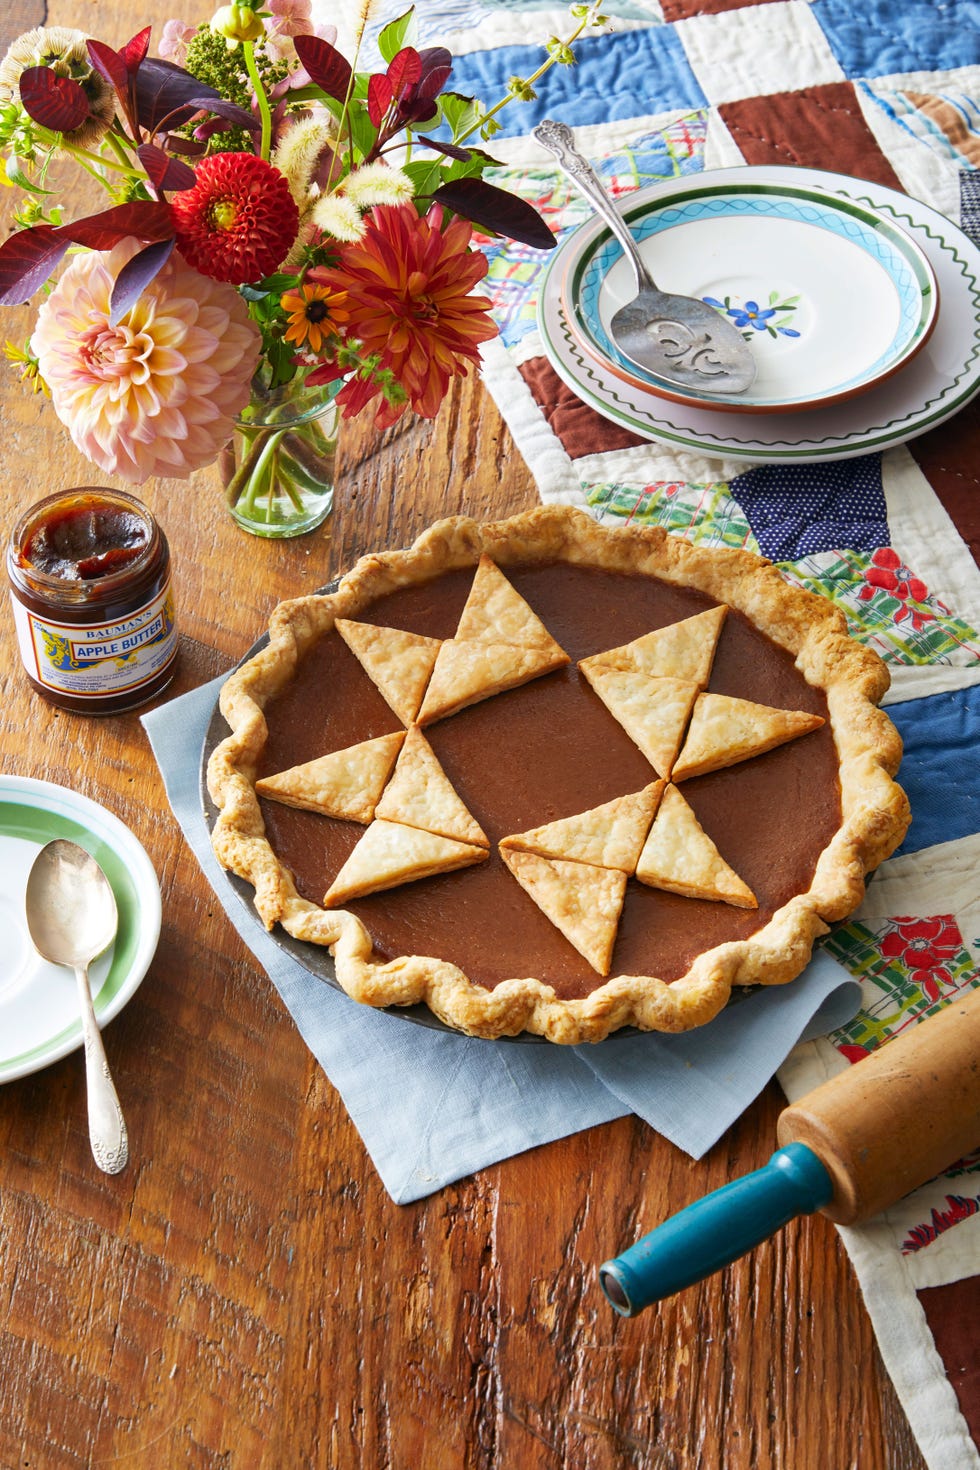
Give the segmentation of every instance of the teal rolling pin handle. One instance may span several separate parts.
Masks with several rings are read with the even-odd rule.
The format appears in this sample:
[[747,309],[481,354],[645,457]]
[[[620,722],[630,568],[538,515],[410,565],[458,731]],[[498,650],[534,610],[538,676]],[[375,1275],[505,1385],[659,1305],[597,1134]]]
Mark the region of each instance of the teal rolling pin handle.
[[793,1142],[777,1150],[764,1167],[708,1195],[664,1222],[618,1257],[602,1264],[599,1269],[600,1286],[613,1308],[623,1316],[633,1317],[647,1306],[701,1280],[743,1255],[799,1215],[812,1213],[829,1203],[834,1192],[830,1175],[816,1154],[804,1144]]

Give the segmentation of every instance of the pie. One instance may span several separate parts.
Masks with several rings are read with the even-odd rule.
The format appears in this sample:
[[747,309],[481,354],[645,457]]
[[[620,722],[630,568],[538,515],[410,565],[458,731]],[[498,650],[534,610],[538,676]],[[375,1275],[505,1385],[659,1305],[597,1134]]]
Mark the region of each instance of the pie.
[[741,550],[703,548],[654,528],[602,529],[578,509],[548,507],[488,525],[460,517],[438,522],[406,550],[364,557],[332,591],[281,604],[272,615],[268,643],[226,680],[219,705],[231,731],[209,758],[207,783],[218,812],[211,840],[221,864],[251,884],[262,923],[332,952],[337,982],[354,999],[373,1006],[426,1004],[448,1026],[490,1038],[527,1031],[561,1043],[595,1042],[624,1026],[676,1032],[708,1022],[727,1003],[733,987],[790,982],[804,968],[816,941],[860,904],[867,875],[896,848],[909,825],[908,801],[895,781],[901,740],[877,705],[889,682],[881,659],[849,638],[843,617],[827,600],[789,584],[769,562]]

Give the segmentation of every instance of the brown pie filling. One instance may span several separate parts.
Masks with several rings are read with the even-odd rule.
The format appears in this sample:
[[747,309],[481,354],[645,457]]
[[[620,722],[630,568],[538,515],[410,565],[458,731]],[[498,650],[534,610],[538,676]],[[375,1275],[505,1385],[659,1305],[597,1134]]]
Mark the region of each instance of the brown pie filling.
[[[509,579],[573,660],[569,667],[483,701],[426,727],[426,736],[451,782],[492,843],[489,862],[347,902],[368,930],[380,958],[427,954],[456,964],[475,983],[490,990],[505,979],[536,976],[564,999],[586,996],[603,982],[508,873],[496,849],[501,837],[580,812],[647,785],[656,773],[574,667],[579,660],[711,607],[710,597],[657,580],[561,564],[506,569]],[[610,973],[652,975],[669,982],[684,975],[699,952],[753,934],[790,898],[808,888],[819,856],[841,824],[837,755],[830,724],[761,756],[683,783],[683,794],[721,854],[759,899],[757,911],[673,895],[629,880]],[[342,638],[332,630],[307,654],[293,683],[266,708],[269,736],[258,774],[265,776],[402,727]],[[731,609],[719,641],[708,690],[787,709],[802,709],[827,718],[826,698],[796,670],[792,657]],[[268,839],[306,899],[318,904],[365,828],[263,799]],[[395,591],[359,614],[360,620],[440,638],[452,637],[474,576],[469,569]]]

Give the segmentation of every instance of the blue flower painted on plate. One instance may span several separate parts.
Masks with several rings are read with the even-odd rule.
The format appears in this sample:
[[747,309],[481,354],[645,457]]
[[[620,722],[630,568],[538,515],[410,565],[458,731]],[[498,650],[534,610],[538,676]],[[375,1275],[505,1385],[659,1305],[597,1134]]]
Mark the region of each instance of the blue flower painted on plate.
[[726,295],[723,300],[711,297],[702,298],[707,304],[731,317],[736,326],[749,341],[754,332],[765,332],[774,339],[779,336],[798,338],[802,334],[789,324],[800,300],[798,295],[779,300],[779,292],[771,292],[766,307],[754,300],[747,300],[741,304],[730,296]]

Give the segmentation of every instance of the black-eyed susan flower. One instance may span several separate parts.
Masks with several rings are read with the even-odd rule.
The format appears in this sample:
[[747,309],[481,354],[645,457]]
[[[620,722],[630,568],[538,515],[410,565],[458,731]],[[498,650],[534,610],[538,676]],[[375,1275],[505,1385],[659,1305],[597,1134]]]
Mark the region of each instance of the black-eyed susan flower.
[[344,307],[348,292],[321,284],[305,284],[281,296],[281,305],[289,317],[285,340],[315,353],[319,352],[325,340],[347,323],[349,314]]

